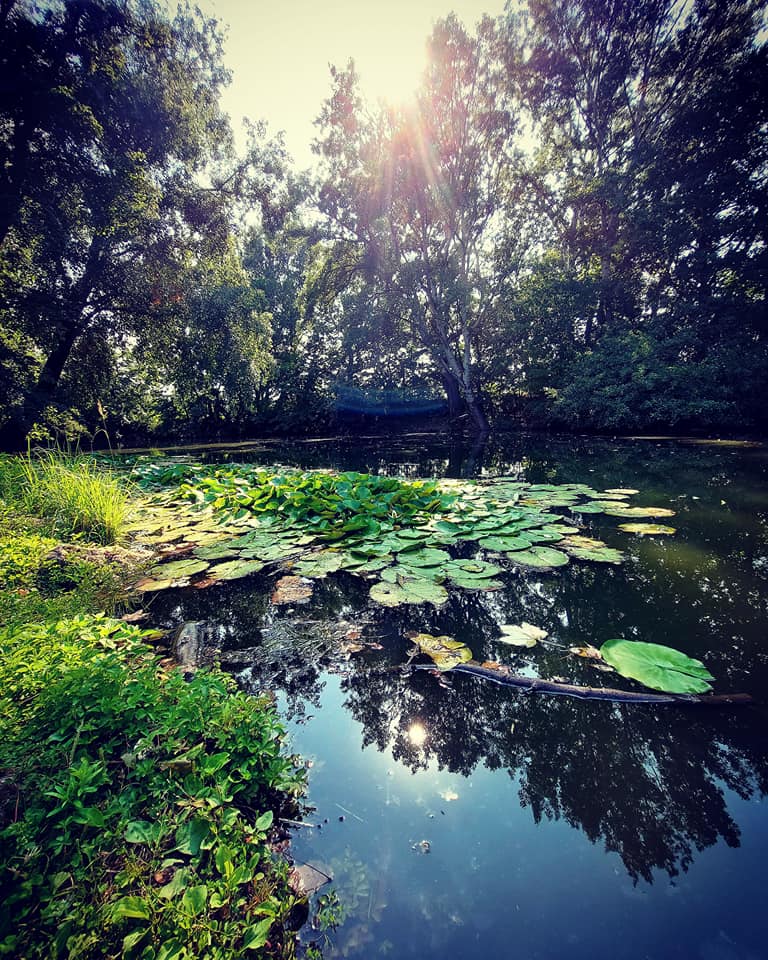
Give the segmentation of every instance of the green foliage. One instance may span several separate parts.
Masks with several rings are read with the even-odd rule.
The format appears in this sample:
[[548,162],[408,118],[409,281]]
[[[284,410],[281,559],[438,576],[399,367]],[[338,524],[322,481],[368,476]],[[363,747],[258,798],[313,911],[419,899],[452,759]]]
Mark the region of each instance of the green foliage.
[[283,885],[283,869],[272,863],[266,843],[274,804],[281,794],[297,795],[303,788],[303,775],[282,752],[283,733],[271,703],[234,692],[232,681],[217,673],[201,671],[188,683],[178,671],[164,672],[144,642],[148,634],[104,617],[83,617],[0,632],[0,763],[18,791],[17,815],[7,818],[0,833],[0,851],[5,877],[0,915],[0,955],[93,957],[152,956],[229,958],[264,946],[271,927],[284,919],[294,900]]
[[0,485],[6,488],[10,499],[34,515],[51,519],[57,531],[64,537],[79,534],[100,544],[110,544],[119,539],[126,517],[128,505],[128,493],[123,482],[91,458],[67,455],[54,451],[15,459],[5,459],[0,467]]

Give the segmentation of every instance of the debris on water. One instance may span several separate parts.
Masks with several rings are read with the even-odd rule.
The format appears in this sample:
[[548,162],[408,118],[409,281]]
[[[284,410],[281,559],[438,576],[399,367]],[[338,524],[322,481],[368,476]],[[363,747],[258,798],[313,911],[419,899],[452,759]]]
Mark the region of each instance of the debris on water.
[[270,601],[275,605],[303,602],[311,598],[313,591],[313,581],[298,576],[288,575],[278,580]]
[[459,794],[452,790],[448,789],[440,793],[441,798],[447,802],[451,802],[459,799]]
[[[342,811],[362,823],[365,823],[364,819],[360,817],[356,814],[350,810],[338,803],[335,803],[335,806]],[[345,818],[341,817],[339,819],[343,820]]]
[[429,840],[424,839],[412,845],[412,849],[422,854],[428,854],[431,849],[431,844]]

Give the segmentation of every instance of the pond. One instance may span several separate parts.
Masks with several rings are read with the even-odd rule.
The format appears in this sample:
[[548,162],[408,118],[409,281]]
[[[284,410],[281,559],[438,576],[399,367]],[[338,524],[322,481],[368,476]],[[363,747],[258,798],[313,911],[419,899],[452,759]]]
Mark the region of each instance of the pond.
[[[586,483],[599,489],[638,488],[633,503],[673,508],[676,535],[636,537],[618,530],[615,517],[584,517],[589,530],[626,554],[621,566],[576,562],[553,572],[517,572],[495,593],[452,592],[446,605],[386,608],[371,604],[366,583],[343,572],[316,582],[312,600],[290,606],[269,603],[276,576],[259,575],[206,590],[180,589],[154,595],[148,608],[159,625],[205,620],[221,651],[221,659],[247,689],[274,689],[295,749],[309,764],[308,826],[293,829],[292,856],[331,875],[344,915],[335,931],[302,930],[304,942],[321,941],[325,957],[469,958],[701,958],[705,960],[754,960],[768,956],[765,873],[768,856],[768,710],[768,447],[758,444],[522,437],[494,440],[483,449],[417,434],[398,439],[376,438],[271,444],[205,454],[216,459],[357,470],[409,477],[503,475],[538,483]],[[574,658],[561,648],[601,643],[614,637],[665,643],[707,662],[717,692],[750,692],[754,706],[708,710],[579,700],[521,692],[473,676],[403,670],[411,644],[408,631],[445,634],[467,643],[478,661],[497,661],[538,675],[586,685],[606,682],[588,661]],[[498,643],[498,624],[523,622],[545,629],[555,643],[525,650]],[[613,674],[610,686],[634,686]]]

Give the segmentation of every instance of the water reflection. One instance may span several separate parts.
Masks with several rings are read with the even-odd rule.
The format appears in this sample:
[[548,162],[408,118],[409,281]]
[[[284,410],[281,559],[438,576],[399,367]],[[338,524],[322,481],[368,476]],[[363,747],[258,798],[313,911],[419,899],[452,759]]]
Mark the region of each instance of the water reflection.
[[[154,599],[153,613],[158,621],[205,620],[214,623],[226,663],[248,689],[266,686],[283,692],[287,720],[299,724],[320,710],[335,674],[342,700],[333,722],[345,730],[349,782],[363,791],[373,789],[354,765],[361,749],[372,748],[422,777],[436,770],[468,782],[481,771],[497,772],[488,796],[503,809],[511,789],[534,823],[565,822],[599,847],[618,855],[630,880],[652,882],[660,870],[673,878],[689,868],[700,852],[719,843],[736,848],[742,835],[733,797],[754,798],[768,794],[768,746],[765,741],[768,658],[764,626],[768,619],[768,462],[764,448],[670,448],[668,444],[516,440],[479,451],[413,437],[382,451],[381,444],[296,445],[252,455],[263,461],[377,470],[408,475],[502,473],[540,482],[588,482],[599,487],[639,487],[638,503],[674,506],[675,539],[633,539],[617,531],[617,522],[598,517],[589,523],[595,534],[628,553],[621,568],[575,564],[554,575],[512,576],[505,591],[484,595],[456,593],[444,607],[385,611],[368,604],[367,585],[346,575],[318,582],[311,603],[292,610],[270,606],[268,578]],[[428,673],[403,672],[410,630],[451,635],[467,643],[476,656],[588,685],[597,681],[590,664],[566,656],[561,647],[599,644],[614,635],[666,643],[705,659],[721,691],[745,690],[761,698],[754,709],[704,713],[530,696],[463,675],[441,680]],[[340,949],[364,955],[371,943],[371,923],[395,897],[382,886],[389,851],[370,850],[365,891],[353,848],[337,871],[366,917]],[[556,645],[521,652],[498,643],[498,624],[523,621],[545,628]],[[364,639],[382,646],[350,655],[341,652],[338,624],[361,625]],[[381,785],[381,809],[394,810],[398,793],[389,781]],[[367,839],[386,835],[380,823]],[[439,913],[434,896],[428,909]]]

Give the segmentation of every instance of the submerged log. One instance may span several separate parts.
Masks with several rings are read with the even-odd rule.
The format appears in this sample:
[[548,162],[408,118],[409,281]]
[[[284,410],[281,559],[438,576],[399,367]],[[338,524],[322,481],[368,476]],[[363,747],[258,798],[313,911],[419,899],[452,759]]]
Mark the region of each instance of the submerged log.
[[[501,685],[525,689],[529,693],[541,693],[564,696],[587,700],[604,700],[612,702],[682,706],[712,706],[716,707],[748,705],[753,702],[752,696],[744,693],[718,694],[684,694],[632,692],[613,688],[588,687],[518,675],[506,669],[492,669],[475,662],[466,662],[453,667],[445,673],[464,673],[494,682]],[[433,664],[413,664],[412,668],[418,670],[435,670]]]

